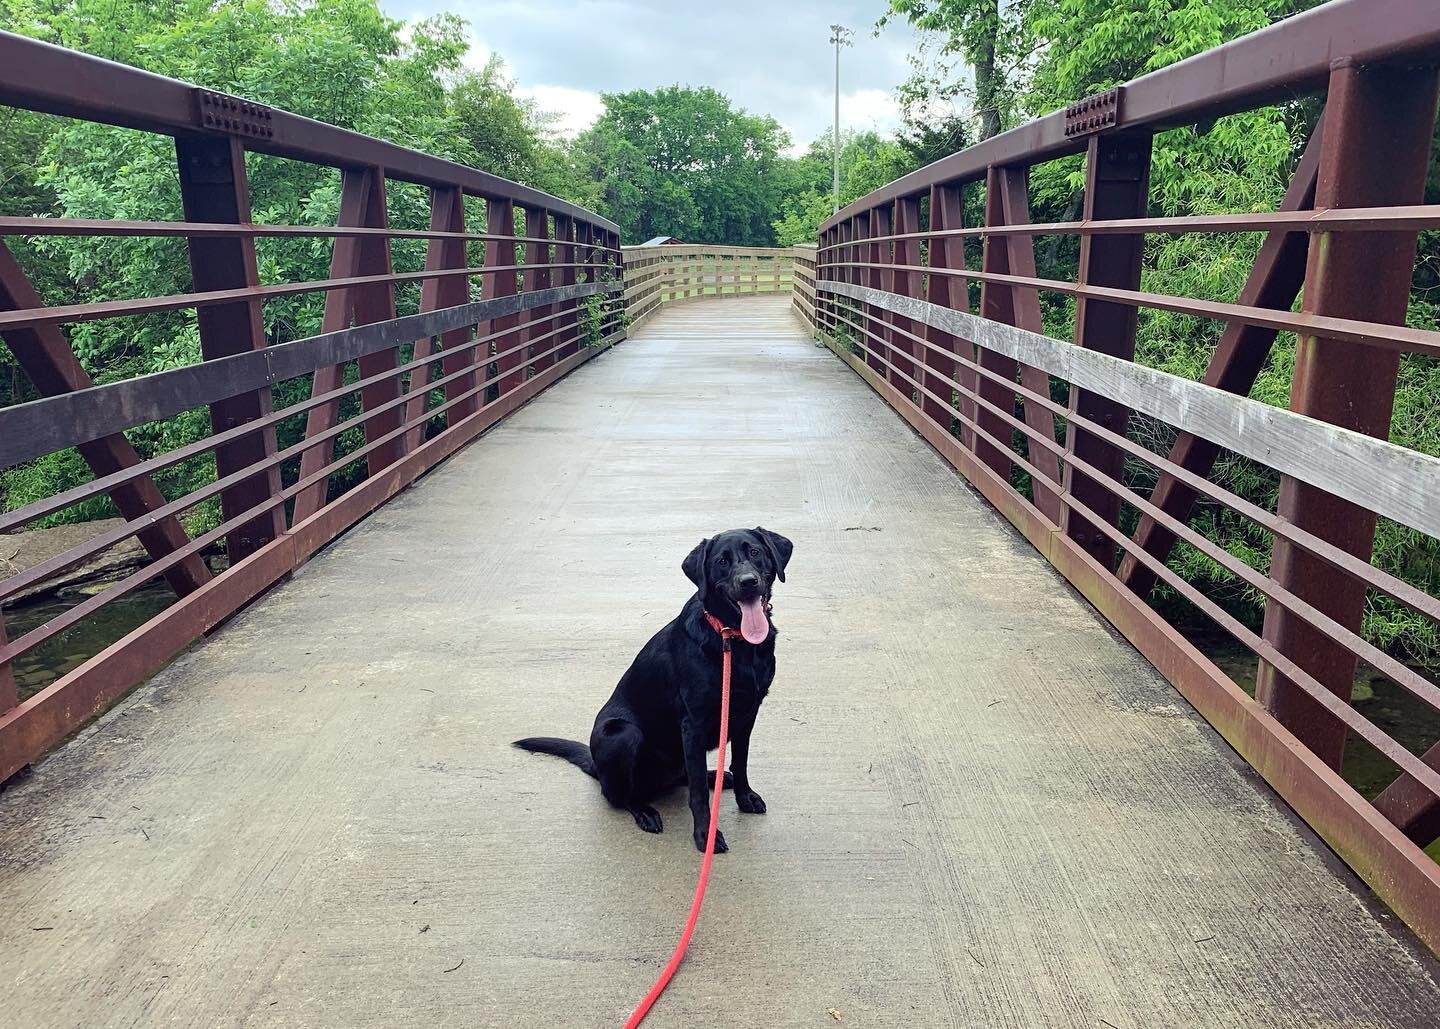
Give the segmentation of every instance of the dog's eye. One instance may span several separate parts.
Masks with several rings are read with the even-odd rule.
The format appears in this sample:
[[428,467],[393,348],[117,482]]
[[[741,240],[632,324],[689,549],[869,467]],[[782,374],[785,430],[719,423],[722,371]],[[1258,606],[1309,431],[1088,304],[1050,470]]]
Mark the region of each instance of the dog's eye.
[[721,554],[717,561],[717,566],[722,568],[727,567],[730,563],[730,559],[728,554]]
[[760,549],[753,544],[748,547],[749,556],[752,558],[759,558],[761,555]]

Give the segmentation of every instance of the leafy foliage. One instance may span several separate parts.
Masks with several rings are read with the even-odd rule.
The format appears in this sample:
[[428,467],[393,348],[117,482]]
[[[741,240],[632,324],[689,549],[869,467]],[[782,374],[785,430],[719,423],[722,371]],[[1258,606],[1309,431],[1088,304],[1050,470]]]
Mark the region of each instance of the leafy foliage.
[[[791,191],[781,204],[781,216],[773,222],[776,242],[783,246],[815,241],[819,226],[834,212],[833,185],[833,140],[827,135],[813,143],[805,155],[793,162]],[[841,207],[919,166],[900,142],[885,138],[873,131],[845,135],[840,152]]]
[[790,141],[775,119],[732,108],[729,100],[713,89],[676,86],[603,95],[605,110],[596,124],[579,138],[577,145],[589,177],[600,185],[599,210],[621,226],[624,238],[638,242],[657,235],[670,235],[692,242],[768,245],[773,241],[770,219],[778,198],[780,152]]

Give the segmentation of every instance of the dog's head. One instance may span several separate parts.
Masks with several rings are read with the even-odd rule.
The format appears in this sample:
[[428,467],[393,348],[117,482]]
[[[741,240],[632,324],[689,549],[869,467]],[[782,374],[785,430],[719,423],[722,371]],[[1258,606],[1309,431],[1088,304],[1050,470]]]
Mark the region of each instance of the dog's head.
[[745,640],[753,644],[762,643],[769,635],[768,605],[775,580],[785,581],[785,569],[793,551],[793,544],[783,536],[760,527],[753,529],[731,530],[701,541],[682,562],[682,570],[696,585],[706,609],[732,627],[737,623]]

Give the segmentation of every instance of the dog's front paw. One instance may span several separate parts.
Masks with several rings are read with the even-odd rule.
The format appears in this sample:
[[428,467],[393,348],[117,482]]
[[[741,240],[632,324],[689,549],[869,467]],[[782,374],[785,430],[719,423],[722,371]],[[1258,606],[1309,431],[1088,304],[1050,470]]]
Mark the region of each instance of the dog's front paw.
[[765,802],[759,794],[751,790],[738,790],[735,796],[740,812],[754,814],[763,814],[767,810]]
[[648,833],[661,833],[663,826],[660,814],[652,807],[644,806],[632,809],[632,814],[638,827]]
[[[694,831],[694,840],[697,850],[703,853],[706,848],[707,830],[697,827]],[[729,849],[722,832],[717,829],[715,839],[715,853],[726,853]]]

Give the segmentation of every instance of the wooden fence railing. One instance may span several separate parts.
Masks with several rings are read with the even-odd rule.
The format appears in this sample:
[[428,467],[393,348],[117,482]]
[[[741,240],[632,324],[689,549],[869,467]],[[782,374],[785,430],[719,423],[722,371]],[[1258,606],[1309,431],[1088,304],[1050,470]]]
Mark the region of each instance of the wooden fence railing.
[[[1440,229],[1440,206],[1423,205],[1436,116],[1440,7],[1403,0],[1339,0],[990,139],[889,184],[838,212],[819,232],[816,320],[826,343],[917,429],[1117,627],[1431,947],[1440,951],[1440,865],[1420,849],[1440,837],[1440,740],[1421,738],[1415,752],[1350,704],[1358,659],[1409,693],[1418,711],[1440,709],[1440,685],[1359,634],[1366,604],[1393,604],[1421,623],[1440,624],[1433,573],[1407,568],[1407,579],[1371,563],[1377,523],[1430,540],[1440,536],[1440,459],[1388,442],[1400,357],[1427,363],[1440,357],[1440,332],[1406,326],[1419,230]],[[1326,100],[1279,212],[1149,218],[1149,171],[1154,133],[1310,95]],[[1254,232],[1261,242],[1245,285],[1233,303],[1145,291],[1146,236]],[[1139,312],[1175,312],[1216,323],[1217,347],[1200,383],[1134,363]],[[1258,684],[1253,698],[1196,646],[1150,597],[1158,583],[1256,655]],[[1028,176],[1035,165],[1084,153],[1083,219],[1032,225]],[[1265,600],[1264,625],[1248,623],[1175,569],[1178,544]],[[1282,331],[1297,334],[1289,411],[1247,397]],[[1392,782],[1367,800],[1340,775],[1347,737],[1361,740],[1391,768]],[[1259,481],[1278,482],[1278,502],[1266,507],[1212,481],[1221,461],[1250,462]],[[1037,276],[1035,236],[1079,238],[1074,279]],[[1250,549],[1230,551],[1205,532],[1224,518],[1269,545],[1268,561]],[[979,268],[967,263],[966,240],[984,241]],[[1073,343],[1055,328],[1072,302]],[[1297,121],[1319,107],[1290,107]]]
[[629,325],[635,326],[667,304],[706,298],[756,295],[789,292],[792,285],[795,248],[738,247],[673,244],[665,245],[625,247],[625,295]]
[[[39,399],[0,410],[0,470],[72,448],[94,473],[90,480],[0,515],[1,534],[109,497],[123,522],[0,582],[1,603],[136,537],[145,549],[144,563],[114,583],[8,640],[0,617],[0,782],[10,776],[429,468],[623,335],[618,228],[590,211],[513,182],[338,128],[7,33],[0,33],[0,104],[173,137],[183,209],[170,221],[82,221],[59,218],[0,217],[0,332]],[[149,237],[183,244],[191,280],[189,292],[45,306],[7,242],[47,236]],[[70,346],[64,327],[102,319],[152,317],[181,311],[198,333],[201,361],[168,371],[96,385]],[[254,224],[246,153],[273,155],[334,170],[341,194],[338,225]],[[15,675],[40,649],[142,587],[162,579],[179,599],[81,665],[18,689]],[[317,281],[260,282],[257,239],[332,239],[329,277]],[[318,335],[281,343],[268,339],[265,303],[300,296],[324,296]],[[208,409],[210,435],[142,457],[125,434],[190,411]],[[423,186],[429,202],[429,228],[393,229],[387,188],[397,182]],[[177,496],[156,485],[177,465],[214,460],[208,481]],[[423,269],[396,273],[392,240],[425,242]],[[218,497],[218,525],[187,532],[186,514]],[[415,312],[397,318],[397,293],[405,286],[419,289]]]

